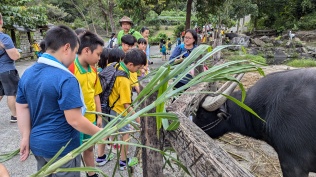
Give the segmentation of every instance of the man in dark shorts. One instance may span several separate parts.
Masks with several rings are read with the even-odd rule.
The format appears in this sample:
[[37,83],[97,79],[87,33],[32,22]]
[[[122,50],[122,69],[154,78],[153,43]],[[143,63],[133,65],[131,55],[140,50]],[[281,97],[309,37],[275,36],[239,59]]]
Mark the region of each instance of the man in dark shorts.
[[11,117],[10,122],[14,123],[17,122],[16,113],[15,102],[17,90],[18,83],[20,78],[18,72],[15,67],[15,60],[19,59],[20,58],[20,54],[17,49],[16,49],[12,40],[9,35],[2,33],[2,29],[3,23],[2,15],[0,13],[0,102],[5,94],[7,97],[7,103],[9,108],[11,112]]

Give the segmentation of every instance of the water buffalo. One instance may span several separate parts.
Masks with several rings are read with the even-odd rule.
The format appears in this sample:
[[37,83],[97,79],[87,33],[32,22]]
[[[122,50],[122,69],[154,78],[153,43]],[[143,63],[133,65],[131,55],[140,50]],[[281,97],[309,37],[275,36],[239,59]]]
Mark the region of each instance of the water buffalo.
[[[216,138],[228,132],[237,132],[247,136],[262,140],[271,145],[276,151],[278,155],[284,177],[307,177],[310,172],[316,172],[316,69],[298,69],[270,74],[260,80],[252,87],[247,91],[247,95],[244,103],[253,109],[265,122],[257,118],[252,114],[241,108],[233,102],[222,95],[214,96],[205,96],[201,102],[193,121],[211,137]],[[233,83],[224,91],[239,100],[241,100],[241,91],[236,91],[230,94],[236,85]]]

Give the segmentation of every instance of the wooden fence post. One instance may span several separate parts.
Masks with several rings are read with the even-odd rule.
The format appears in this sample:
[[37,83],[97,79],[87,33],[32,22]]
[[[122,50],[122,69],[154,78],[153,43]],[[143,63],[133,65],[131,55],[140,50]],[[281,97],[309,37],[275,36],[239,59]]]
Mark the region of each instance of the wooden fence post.
[[[142,148],[142,159],[143,173],[143,177],[163,177],[163,157],[159,152],[151,150],[146,148]],[[142,145],[144,145],[152,147],[158,149],[162,150],[162,146],[161,139],[162,141],[161,132],[160,135],[160,139],[158,139],[157,132],[156,118],[154,117],[144,117],[146,118],[141,118],[141,127],[142,129],[140,134],[141,140]],[[144,103],[142,107],[150,104],[157,99],[157,91],[155,94],[151,95],[148,99],[144,101]],[[148,112],[155,112],[155,109],[152,109],[152,110]]]

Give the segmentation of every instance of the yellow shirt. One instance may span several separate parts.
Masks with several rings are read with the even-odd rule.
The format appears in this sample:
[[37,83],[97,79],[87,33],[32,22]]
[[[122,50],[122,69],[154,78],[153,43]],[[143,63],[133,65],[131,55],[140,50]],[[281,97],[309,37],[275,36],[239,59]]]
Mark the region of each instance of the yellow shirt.
[[[111,93],[109,97],[109,106],[112,106],[115,101],[114,107],[112,108],[116,113],[121,114],[125,109],[124,104],[131,104],[132,102],[132,96],[131,92],[132,92],[131,80],[125,77],[121,76],[117,76]],[[127,111],[122,115],[124,116],[128,113]],[[123,69],[120,65],[119,70],[123,70]],[[137,75],[136,73],[136,77],[137,79]]]
[[34,52],[39,52],[40,50],[40,46],[36,43],[32,44],[32,45]]
[[[77,79],[79,82],[83,93],[84,99],[85,104],[87,108],[87,111],[96,111],[95,96],[101,94],[102,90],[101,84],[98,76],[94,69],[92,69],[90,65],[87,71],[80,64],[77,57],[76,57],[74,68],[74,74]],[[96,121],[96,115],[94,114],[85,114],[84,116],[92,123]]]
[[138,80],[138,76],[137,72],[132,73],[131,71],[130,74],[130,80],[133,88],[135,86],[139,86]]

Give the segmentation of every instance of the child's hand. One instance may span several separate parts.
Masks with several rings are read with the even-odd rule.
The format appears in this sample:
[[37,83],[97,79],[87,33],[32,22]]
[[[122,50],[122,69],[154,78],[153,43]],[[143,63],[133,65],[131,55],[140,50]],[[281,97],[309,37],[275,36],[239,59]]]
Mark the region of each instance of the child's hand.
[[4,49],[4,45],[0,40],[0,49]]
[[97,121],[97,126],[101,128],[102,126],[102,117],[98,116]]

